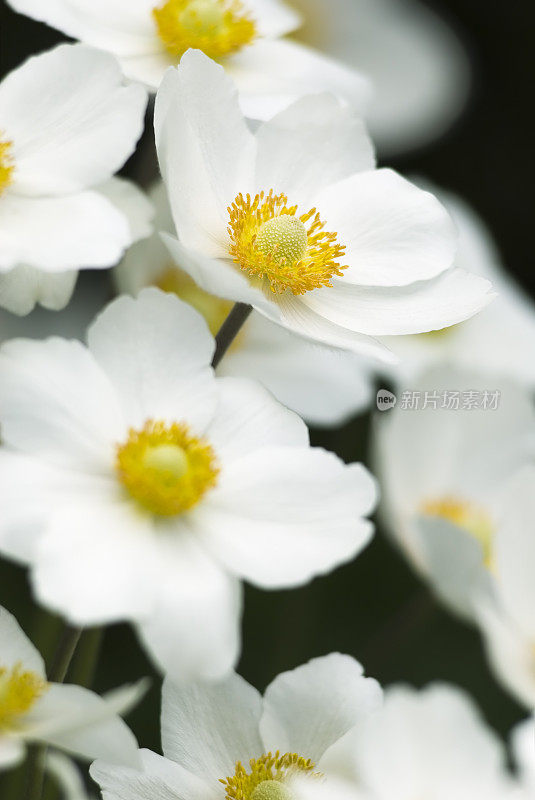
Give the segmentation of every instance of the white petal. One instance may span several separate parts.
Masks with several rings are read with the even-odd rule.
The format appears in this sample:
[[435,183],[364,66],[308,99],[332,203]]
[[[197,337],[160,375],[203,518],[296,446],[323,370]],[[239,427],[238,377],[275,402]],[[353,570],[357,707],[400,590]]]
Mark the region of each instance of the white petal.
[[313,344],[298,336],[293,335],[260,315],[254,314],[247,324],[244,343],[226,354],[217,372],[222,375],[238,376],[243,375],[259,381],[282,403],[295,411],[311,424],[323,427],[339,426],[368,405],[371,397],[371,384],[368,365],[364,360],[342,352]]
[[523,705],[530,711],[535,707],[535,677],[533,647],[533,639],[527,639],[503,609],[488,599],[483,599],[478,607],[478,616],[480,627],[491,669],[499,682]]
[[79,502],[86,503],[99,496],[108,483],[106,479],[75,469],[56,469],[37,459],[23,456],[4,448],[0,452],[0,504],[2,511],[0,526],[0,550],[3,555],[22,564],[32,563],[35,557],[36,549],[47,520],[67,499],[69,503]]
[[[305,96],[260,126],[256,132],[258,150],[255,177],[255,184],[257,191],[273,189],[277,192],[283,192],[288,196],[290,204],[311,202],[311,198],[322,188],[338,181],[350,174],[373,169],[375,165],[373,147],[361,118],[350,108],[344,106],[330,94]],[[300,210],[308,211],[308,207]]]
[[485,565],[483,549],[479,541],[467,531],[445,519],[420,515],[414,522],[419,548],[431,585],[441,599],[445,602],[457,613],[468,619],[474,619],[474,598],[483,592],[491,594],[491,574]]
[[370,336],[395,335],[426,332],[445,328],[470,318],[494,299],[490,283],[477,275],[454,268],[430,281],[421,281],[406,287],[372,287],[352,285],[341,280],[334,280],[332,288],[318,289],[304,295],[301,303],[315,313],[338,325]]
[[41,342],[19,339],[3,344],[0,353],[0,404],[3,439],[5,443],[39,457],[51,463],[107,473],[113,454],[114,443],[124,434],[125,426],[111,385],[87,349],[81,343],[53,337]]
[[146,289],[140,293],[137,299],[122,297],[110,304],[97,318],[88,331],[89,348],[117,391],[129,425],[140,426],[148,419],[172,422],[184,420],[201,432],[212,416],[216,406],[216,390],[210,363],[214,349],[214,341],[203,318],[189,305],[174,296],[155,289]]
[[353,727],[364,720],[380,706],[382,694],[379,686],[375,680],[364,677],[362,666],[352,657],[335,653],[315,659],[292,671],[280,674],[268,687],[265,694],[263,715],[260,725],[263,740],[266,750],[297,753],[317,763],[328,748],[336,742]]
[[452,266],[457,248],[457,235],[453,223],[446,210],[433,195],[418,188],[391,170],[381,169],[348,177],[319,192],[314,202],[326,224],[326,229],[336,231],[338,242],[348,248],[341,262],[349,265],[343,274],[343,282],[369,286],[402,286],[421,280],[433,278]]
[[125,800],[179,800],[214,800],[214,794],[217,798],[217,790],[211,793],[211,787],[200,780],[179,765],[148,750],[140,750],[142,765],[141,770],[134,770],[109,764],[104,761],[96,761],[90,768],[91,777],[98,783],[106,798]]
[[218,485],[195,510],[194,520],[203,539],[217,557],[229,570],[265,588],[273,588],[301,584],[351,559],[367,545],[372,535],[372,524],[360,518],[371,511],[376,499],[376,487],[370,475],[359,465],[346,466],[333,454],[317,449],[270,447],[244,457],[225,467],[219,477]]
[[118,55],[118,59],[126,78],[144,85],[152,92],[157,92],[163,80],[165,74],[168,68],[176,68],[177,58],[168,53],[161,45],[158,41],[151,52],[134,55],[125,54],[123,55]]
[[34,591],[41,602],[65,616],[76,626],[99,625],[148,615],[153,607],[162,575],[158,538],[158,532],[150,519],[128,505],[104,505],[102,498],[92,499],[89,495],[76,505],[71,499],[70,507],[54,515],[38,544],[32,576]]
[[48,0],[44,6],[39,0],[9,0],[10,5],[17,11],[44,22],[53,27],[57,28],[73,38],[82,40],[94,46],[120,54],[150,53],[160,46],[155,31],[151,11],[154,6],[154,0],[70,0]]
[[65,197],[39,198],[17,196],[11,193],[4,197],[0,206],[0,273],[10,269],[22,263],[52,272],[59,272],[79,268],[104,268],[112,266],[119,261],[125,249],[132,241],[127,219],[99,192],[86,191]]
[[232,673],[219,683],[195,683],[179,686],[166,679],[164,684],[162,706],[162,746],[165,755],[199,777],[215,783],[220,779],[234,774],[236,761],[241,761],[245,766],[251,758],[262,756],[264,751],[258,728],[262,712],[262,702],[259,693],[238,674]]
[[508,491],[507,501],[495,543],[499,591],[506,610],[521,630],[525,633],[526,637],[535,639],[535,582],[533,578],[535,567],[535,537],[533,533],[533,521],[535,517],[535,468],[529,465],[514,478]]
[[228,254],[226,246],[228,217],[227,208],[240,191],[248,192],[252,177],[255,142],[239,109],[237,91],[223,69],[199,51],[188,51],[183,57],[178,69],[170,69],[165,76],[157,96],[155,110],[155,130],[159,161],[164,180],[168,188],[172,211],[180,241],[187,247],[213,257],[224,257]]
[[[419,797],[439,786],[436,797],[469,799],[490,796],[485,790],[498,786],[504,777],[505,762],[503,745],[496,735],[486,725],[468,695],[455,687],[439,684],[432,685],[420,691],[407,686],[396,686],[387,690],[383,709],[378,714],[371,716],[355,729],[353,754],[356,772],[362,782],[374,797]],[[497,793],[496,798],[506,795]]]
[[[388,364],[396,364],[399,360],[387,347],[375,339],[361,334],[333,322],[310,308],[301,297],[290,295],[279,295],[277,302],[281,317],[280,323],[294,333],[312,341],[316,341],[334,347],[347,350],[370,359],[377,359]],[[271,315],[266,314],[264,308],[255,306],[260,312],[265,314],[268,318],[276,322]]]
[[253,381],[237,378],[219,378],[217,382],[219,397],[217,411],[206,433],[207,437],[223,464],[264,447],[280,445],[285,446],[306,447],[309,442],[308,430],[302,420],[295,414],[282,406],[262,387]]
[[1,656],[2,668],[11,669],[19,663],[27,670],[33,672],[42,678],[46,677],[44,661],[37,650],[30,641],[14,617],[4,608],[0,606],[0,628]]
[[512,732],[511,739],[511,748],[513,752],[515,764],[519,768],[521,777],[526,786],[535,787],[535,717],[533,716],[516,725]]
[[46,742],[88,760],[103,758],[120,765],[136,767],[139,762],[137,742],[129,728],[117,715],[112,706],[96,694],[80,686],[70,685],[50,684],[47,691],[24,719],[26,735],[35,740]]
[[223,298],[252,305],[266,310],[272,305],[276,314],[276,307],[266,299],[262,292],[251,284],[245,274],[229,260],[207,257],[198,252],[188,249],[174,237],[167,234],[162,234],[162,238],[174,262],[190,275],[198,286],[204,290]]
[[89,800],[89,796],[82,778],[82,774],[71,759],[58,752],[53,752],[48,754],[46,762],[47,771],[51,774],[60,787],[64,795],[64,800]]
[[33,58],[6,78],[0,86],[0,117],[7,136],[13,143],[13,157],[16,167],[11,191],[20,194],[41,195],[75,193],[106,180],[123,165],[134,150],[143,128],[146,94],[140,86],[123,87],[120,67],[111,55],[80,45],[62,45],[47,53]]
[[298,13],[291,5],[286,3],[281,0],[247,0],[246,7],[255,21],[258,34],[262,37],[278,37],[283,36],[291,32],[300,26],[302,19]]
[[37,303],[50,310],[60,310],[67,305],[72,296],[78,275],[77,271],[69,271],[54,273],[50,273],[28,266],[20,265],[5,274],[0,274],[0,305],[13,313],[23,316],[32,311]]
[[325,92],[330,92],[341,98],[350,106],[360,111],[367,105],[370,94],[370,87],[366,79],[359,73],[324,55],[289,39],[266,40],[262,39],[225,59],[225,66],[236,83],[240,93],[240,102],[246,116],[253,119],[266,120],[306,94]]
[[189,543],[183,542],[176,560],[181,559],[174,571],[162,576],[162,582],[151,617],[139,624],[138,631],[142,642],[150,655],[163,672],[177,682],[199,680],[219,680],[235,666],[240,650],[240,625],[242,598],[240,584],[224,573],[200,548],[193,538]]
[[0,772],[7,769],[11,769],[22,761],[25,755],[25,746],[23,742],[19,740],[4,736],[0,736]]
[[153,232],[154,207],[143,191],[132,182],[122,178],[114,177],[97,187],[98,191],[110,200],[116,208],[126,216],[130,229],[130,242],[136,242],[150,236]]

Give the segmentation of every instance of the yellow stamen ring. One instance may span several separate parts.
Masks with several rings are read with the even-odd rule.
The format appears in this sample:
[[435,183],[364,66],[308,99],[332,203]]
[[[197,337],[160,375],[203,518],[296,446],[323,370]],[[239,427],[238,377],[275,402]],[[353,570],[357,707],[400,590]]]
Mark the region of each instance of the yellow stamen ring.
[[[219,780],[225,788],[226,800],[289,800],[291,793],[285,785],[287,781],[299,774],[318,777],[319,773],[314,772],[315,766],[313,762],[294,753],[288,753],[280,755],[278,751],[274,754],[270,753],[264,755],[257,759],[250,759],[248,772],[241,762],[237,762],[234,776]],[[277,787],[273,784],[280,784],[281,790],[277,792]]]
[[6,140],[2,140],[0,130],[0,197],[5,189],[11,184],[13,180],[14,164],[12,156],[12,142]]
[[315,207],[298,217],[296,205],[288,207],[288,199],[285,194],[275,195],[272,189],[266,194],[262,192],[253,198],[239,194],[228,209],[230,220],[228,230],[230,241],[229,251],[235,263],[252,277],[267,281],[272,293],[282,293],[288,290],[296,296],[317,288],[332,286],[332,276],[341,276],[345,267],[338,262],[345,255],[345,247],[336,242],[337,234],[323,231],[325,225]]
[[190,48],[199,49],[211,58],[216,60],[239,50],[253,41],[256,36],[256,27],[254,21],[245,10],[240,0],[167,0],[163,6],[154,8],[152,12],[159,36],[168,52],[175,57],[180,57]]
[[131,496],[145,509],[156,515],[175,516],[195,506],[207,491],[216,485],[219,470],[213,449],[205,440],[192,436],[186,423],[167,424],[148,420],[140,431],[131,428],[127,441],[117,447],[116,469],[119,480]]
[[0,667],[0,731],[13,730],[20,724],[19,719],[30,711],[39,698],[44,694],[48,687],[47,683],[38,675],[30,671],[25,671],[20,663],[9,669]]

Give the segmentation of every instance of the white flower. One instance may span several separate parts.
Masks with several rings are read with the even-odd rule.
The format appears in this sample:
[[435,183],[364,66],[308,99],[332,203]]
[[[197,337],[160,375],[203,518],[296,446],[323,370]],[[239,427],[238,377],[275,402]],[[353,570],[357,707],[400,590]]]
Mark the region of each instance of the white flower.
[[481,596],[478,603],[478,618],[485,641],[490,662],[498,679],[517,699],[531,710],[535,708],[535,580],[535,537],[534,533],[535,489],[535,468],[530,465],[522,470],[514,480],[503,515],[502,525],[496,536],[495,550],[496,570],[496,589],[493,597]]
[[138,763],[137,742],[128,727],[118,716],[119,712],[127,710],[140,696],[140,687],[125,688],[107,700],[82,687],[47,682],[44,663],[40,655],[27,638],[12,615],[0,606],[0,771],[15,765],[24,758],[26,743],[38,742],[60,748],[85,759],[105,758],[114,763],[135,767]]
[[239,109],[236,90],[222,69],[196,50],[188,52],[177,69],[169,70],[156,99],[155,126],[159,158],[179,239],[164,237],[174,258],[206,290],[226,298],[250,304],[270,319],[305,337],[389,360],[393,357],[373,336],[421,332],[454,324],[474,314],[489,301],[489,282],[458,269],[450,269],[455,255],[456,239],[450,217],[433,196],[416,188],[389,170],[375,170],[372,146],[361,121],[329,95],[307,96],[251,133]]
[[517,771],[517,793],[513,795],[514,800],[532,800],[535,795],[535,717],[532,717],[520,723],[514,728],[511,739],[511,746]]
[[443,134],[456,118],[466,102],[470,81],[470,66],[462,45],[447,25],[424,4],[410,0],[291,0],[302,13],[304,26],[297,33],[300,40],[359,70],[370,79],[374,90],[366,117],[374,140],[382,155],[397,153],[423,145]]
[[62,308],[71,296],[78,269],[113,266],[132,242],[150,233],[150,207],[139,191],[127,182],[111,178],[131,154],[142,130],[147,95],[140,86],[124,87],[118,63],[109,55],[81,45],[64,45],[31,59],[7,76],[0,85],[0,304],[17,313],[28,313],[37,301],[52,309]]
[[315,660],[292,671],[280,674],[268,687],[263,697],[239,675],[234,674],[219,684],[196,684],[180,687],[166,681],[163,692],[162,721],[162,743],[164,759],[148,751],[142,751],[143,772],[118,768],[99,761],[91,766],[91,775],[99,784],[106,796],[130,800],[165,800],[176,797],[199,800],[235,799],[246,800],[286,800],[294,795],[289,788],[300,775],[312,782],[323,781],[329,786],[329,767],[348,732],[359,727],[376,712],[381,700],[381,689],[374,680],[364,678],[362,668],[353,658],[335,653]]
[[508,786],[504,748],[499,739],[486,725],[470,698],[461,690],[445,684],[433,684],[419,691],[407,686],[396,686],[386,690],[383,708],[375,715],[365,720],[354,730],[350,751],[353,755],[354,779],[361,793],[359,797],[369,800],[411,800],[418,798],[433,800],[504,800]]
[[[533,456],[535,441],[535,422],[532,401],[527,392],[510,382],[494,380],[441,365],[422,374],[416,382],[398,392],[398,405],[378,416],[375,461],[383,493],[383,511],[389,530],[407,557],[447,605],[461,615],[473,619],[475,594],[491,591],[496,560],[495,540],[507,522],[505,510],[515,472]],[[407,394],[410,401],[415,395],[419,405],[418,410],[403,407]]]
[[1,552],[31,566],[38,598],[81,626],[128,619],[138,623],[143,639],[157,661],[176,676],[219,676],[228,671],[238,654],[238,625],[241,601],[240,578],[266,588],[298,585],[357,555],[373,535],[371,523],[361,517],[371,511],[377,494],[374,481],[361,465],[345,465],[333,454],[309,447],[307,427],[297,416],[277,404],[261,386],[240,378],[214,378],[210,365],[215,343],[200,315],[173,295],[147,288],[135,300],[124,297],[112,303],[89,329],[89,346],[53,337],[44,342],[17,340],[4,344],[0,353],[0,422],[5,449],[0,453]]
[[59,29],[68,35],[114,54],[120,62],[126,76],[157,90],[168,67],[176,65],[188,48],[199,49],[220,62],[240,87],[244,112],[251,118],[264,119],[285,107],[306,92],[331,90],[359,109],[367,103],[370,93],[368,82],[357,72],[305,46],[284,37],[300,26],[300,16],[282,0],[127,0],[76,0],[76,8],[70,0],[56,0],[52,3],[44,3],[40,0],[7,0],[14,9]]
[[[290,334],[261,315],[254,313],[225,356],[217,371],[220,376],[242,376],[258,380],[281,402],[304,417],[309,423],[322,426],[340,425],[351,416],[369,405],[371,393],[371,365],[353,355],[312,344],[300,337]],[[209,294],[195,284],[189,276],[174,263],[159,235],[155,235],[133,246],[115,271],[117,286],[121,292],[136,294],[144,287],[155,285],[167,291],[172,291],[195,307],[205,318],[213,334],[218,330],[232,307],[230,302]],[[172,232],[173,226],[164,185],[159,181],[149,194],[157,210],[155,226],[158,230]]]
[[458,267],[470,270],[492,282],[498,297],[489,306],[471,319],[436,333],[383,339],[383,343],[392,349],[402,360],[392,371],[393,377],[406,383],[425,367],[446,360],[452,364],[485,373],[509,376],[524,385],[535,388],[535,364],[532,356],[535,349],[535,305],[505,271],[492,236],[482,221],[468,205],[458,197],[433,186],[432,190],[442,201],[450,213],[459,231],[459,250],[456,263]]

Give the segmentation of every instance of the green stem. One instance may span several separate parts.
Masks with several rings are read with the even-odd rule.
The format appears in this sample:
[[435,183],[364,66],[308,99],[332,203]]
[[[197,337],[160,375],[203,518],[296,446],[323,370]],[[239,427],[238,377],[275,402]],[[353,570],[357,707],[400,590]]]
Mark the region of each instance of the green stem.
[[[48,672],[48,680],[52,683],[63,683],[67,673],[82,633],[81,629],[65,625],[51,666]],[[47,748],[43,745],[37,745],[31,749],[27,760],[25,800],[41,800],[43,794]]]
[[239,302],[235,303],[227,317],[223,323],[216,336],[216,348],[212,362],[212,367],[215,369],[219,364],[241,328],[249,316],[252,311],[252,306]]

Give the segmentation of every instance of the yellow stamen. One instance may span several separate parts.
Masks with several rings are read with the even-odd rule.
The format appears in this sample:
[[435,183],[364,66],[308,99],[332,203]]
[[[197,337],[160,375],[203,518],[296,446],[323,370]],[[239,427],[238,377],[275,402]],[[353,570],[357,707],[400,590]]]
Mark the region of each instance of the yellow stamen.
[[[219,780],[224,786],[226,794],[226,800],[289,800],[292,795],[285,783],[299,774],[318,777],[319,773],[314,772],[315,766],[313,762],[294,753],[288,753],[280,755],[278,751],[274,755],[269,753],[257,759],[253,758],[249,761],[250,772],[240,762],[236,762],[235,775]],[[280,785],[279,791],[275,783]]]
[[484,563],[489,569],[493,569],[493,546],[494,526],[491,519],[485,510],[467,501],[452,497],[446,497],[423,502],[421,510],[424,514],[445,519],[464,529],[480,543],[483,549]]
[[158,33],[168,52],[173,56],[180,57],[190,48],[199,49],[211,58],[216,60],[239,50],[253,41],[256,36],[255,22],[246,11],[241,0],[167,0],[164,5],[154,8],[152,13],[156,23]]
[[2,133],[0,130],[0,197],[7,187],[11,184],[13,179],[14,165],[12,154],[12,149],[13,145],[10,141],[2,139]]
[[297,216],[297,205],[287,206],[288,200],[285,194],[275,195],[272,189],[267,195],[263,191],[252,199],[250,195],[239,194],[228,209],[230,220],[228,228],[230,239],[229,251],[235,261],[247,274],[266,282],[273,293],[282,293],[288,290],[296,296],[317,288],[332,286],[333,275],[340,276],[345,268],[337,261],[345,255],[345,247],[336,242],[337,234],[323,231],[325,225],[315,208]]
[[207,442],[192,435],[185,423],[167,424],[148,420],[141,431],[130,430],[128,440],[117,448],[116,470],[119,480],[140,506],[154,514],[164,516],[175,516],[195,506],[206,492],[216,484],[219,471],[213,449]]
[[19,662],[11,669],[0,667],[0,731],[13,730],[20,724],[20,718],[30,711],[39,698],[44,694],[48,687],[47,683],[36,674],[30,671],[25,671]]

